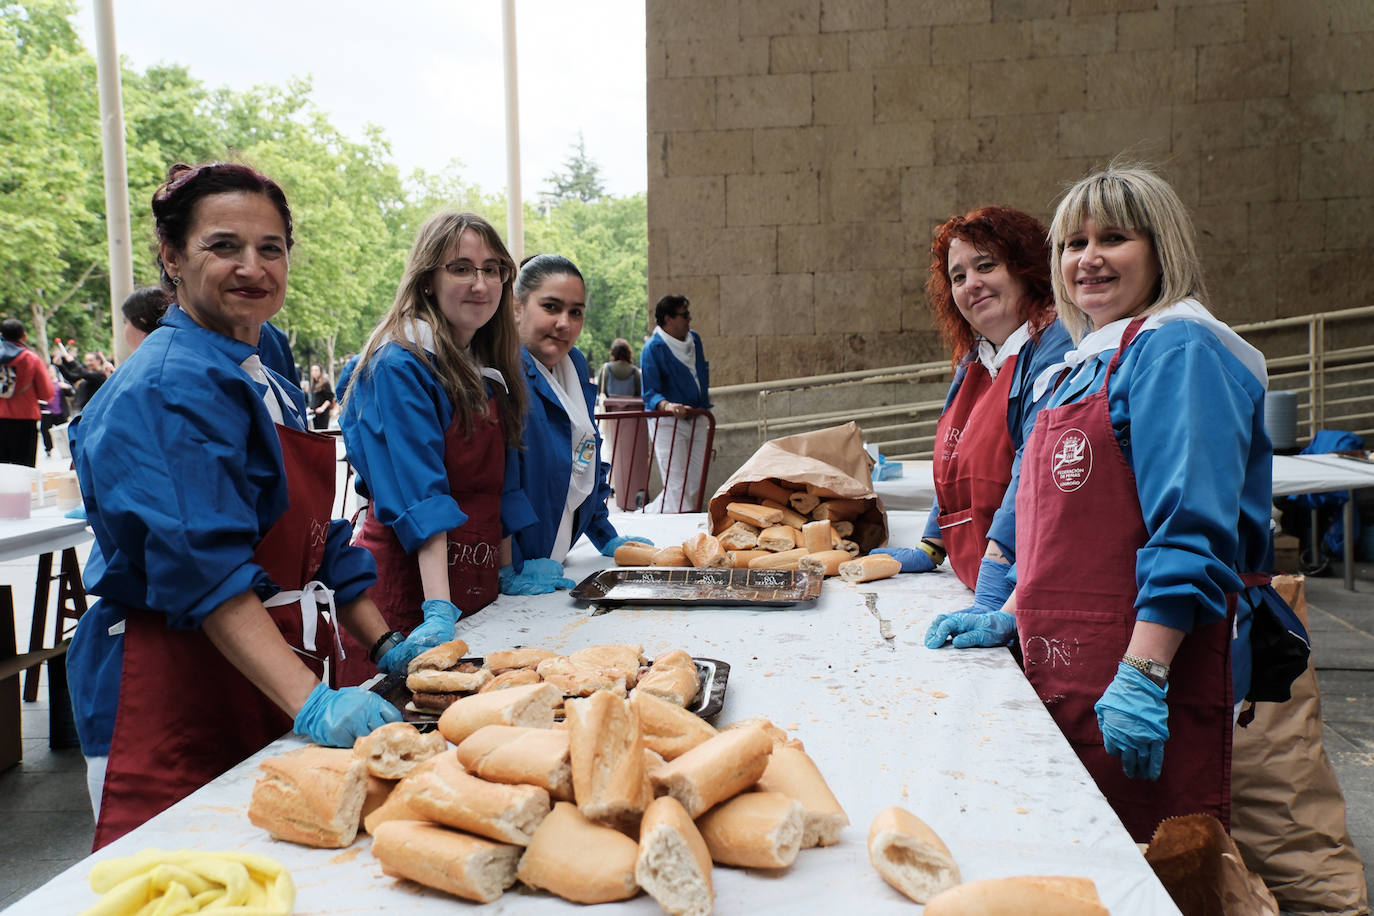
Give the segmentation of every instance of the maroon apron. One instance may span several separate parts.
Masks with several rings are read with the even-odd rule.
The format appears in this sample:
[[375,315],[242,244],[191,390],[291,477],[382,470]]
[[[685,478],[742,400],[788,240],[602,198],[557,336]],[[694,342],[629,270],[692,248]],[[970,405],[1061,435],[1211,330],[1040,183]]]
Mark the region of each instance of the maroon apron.
[[[292,730],[293,720],[232,665],[201,630],[168,628],[166,614],[131,609],[127,614],[120,692],[93,851],[102,848]],[[334,438],[277,425],[289,497],[288,508],[257,545],[253,558],[282,589],[299,589],[310,580],[322,560],[333,505],[336,455]],[[317,650],[309,653],[303,645],[303,624],[299,602],[267,609],[284,638],[318,677],[333,647],[332,625],[320,614],[315,622]]]
[[1233,725],[1230,638],[1234,604],[1228,600],[1228,619],[1199,626],[1186,636],[1172,661],[1167,705],[1170,736],[1165,745],[1162,773],[1156,781],[1126,777],[1120,758],[1106,753],[1093,707],[1114,678],[1136,622],[1136,553],[1148,540],[1133,472],[1113,433],[1108,404],[1107,383],[1142,322],[1137,319],[1125,332],[1100,390],[1078,402],[1041,410],[1023,452],[1017,504],[1018,522],[1016,612],[1018,636],[1026,677],[1135,841],[1148,842],[1158,824],[1167,817],[1203,811],[1229,826],[1231,737]]
[[1008,398],[1016,362],[1015,355],[1006,361],[994,380],[979,360],[970,361],[961,385],[952,403],[939,417],[933,466],[935,489],[941,514],[936,518],[952,570],[966,586],[975,590],[980,566],[987,548],[987,533],[1009,483],[1016,450],[1007,425]]
[[[469,519],[461,526],[447,532],[450,598],[466,617],[489,605],[499,593],[499,551],[502,534],[500,508],[505,466],[505,441],[496,398],[488,398],[486,417],[475,417],[471,434],[464,437],[457,412],[445,433],[445,465],[450,492]],[[369,592],[390,629],[408,633],[424,620],[420,609],[424,596],[416,554],[405,552],[393,530],[377,520],[374,512],[369,512],[355,543],[369,550],[377,562],[378,582]],[[341,634],[346,657],[339,665],[338,686],[357,685],[378,673],[367,656],[368,652],[345,631]]]

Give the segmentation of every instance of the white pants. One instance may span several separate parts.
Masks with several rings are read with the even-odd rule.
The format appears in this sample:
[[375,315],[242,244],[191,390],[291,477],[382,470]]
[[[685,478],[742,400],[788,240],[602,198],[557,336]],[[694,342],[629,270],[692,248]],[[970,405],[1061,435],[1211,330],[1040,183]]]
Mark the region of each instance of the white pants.
[[645,507],[645,512],[654,513],[695,512],[706,454],[708,423],[705,417],[693,416],[682,420],[674,418],[650,420],[650,433],[664,486],[663,491]]
[[88,755],[85,759],[87,766],[87,783],[95,821],[98,823],[108,760],[108,756],[92,757]]

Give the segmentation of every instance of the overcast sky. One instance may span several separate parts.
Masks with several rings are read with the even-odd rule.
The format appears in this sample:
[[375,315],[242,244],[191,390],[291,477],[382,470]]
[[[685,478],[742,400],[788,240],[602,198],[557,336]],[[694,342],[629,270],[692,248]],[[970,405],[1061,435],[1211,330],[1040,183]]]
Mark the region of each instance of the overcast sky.
[[[393,159],[405,176],[414,166],[436,171],[455,157],[463,162],[462,176],[492,193],[506,187],[501,0],[399,0],[390,4],[352,0],[238,0],[232,3],[197,3],[184,0],[114,0],[118,50],[138,71],[158,62],[181,62],[207,86],[243,89],[263,83],[282,84],[292,75],[313,78],[313,99],[347,135],[357,138],[367,122],[381,126],[392,145]],[[643,0],[516,0],[523,198],[534,200],[550,173],[562,167],[580,131],[610,193],[622,196],[646,189],[645,112],[645,29]],[[79,0],[78,29],[94,54],[94,20],[90,0]]]

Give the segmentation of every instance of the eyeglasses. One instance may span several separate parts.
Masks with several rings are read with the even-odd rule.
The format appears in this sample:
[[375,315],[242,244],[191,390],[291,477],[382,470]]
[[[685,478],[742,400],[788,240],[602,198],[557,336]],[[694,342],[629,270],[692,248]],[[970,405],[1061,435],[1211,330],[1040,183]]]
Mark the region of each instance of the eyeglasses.
[[671,317],[682,318],[690,320],[691,314],[689,310],[684,309],[684,310],[677,312]]
[[495,283],[504,284],[510,280],[512,272],[510,267],[504,264],[489,264],[478,266],[466,261],[454,261],[443,265],[443,269],[451,276],[460,282],[470,284],[480,275],[484,281]]

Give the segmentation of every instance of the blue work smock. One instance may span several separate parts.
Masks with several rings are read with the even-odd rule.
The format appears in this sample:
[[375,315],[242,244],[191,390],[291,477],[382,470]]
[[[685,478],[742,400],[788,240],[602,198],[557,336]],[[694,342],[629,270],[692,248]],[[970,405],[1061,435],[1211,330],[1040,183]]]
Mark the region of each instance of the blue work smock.
[[[558,397],[528,351],[521,349],[525,378],[530,397],[523,433],[523,448],[516,463],[517,488],[522,490],[532,509],[532,523],[512,533],[513,563],[518,570],[526,558],[549,558],[563,516],[572,469],[572,424]],[[608,465],[600,460],[601,434],[596,429],[597,467],[594,488],[575,512],[570,547],[585,533],[599,550],[618,534],[608,519],[607,501],[611,492],[607,477]],[[596,388],[589,379],[589,366],[584,355],[574,346],[569,354],[579,378],[589,417],[595,417]]]
[[[68,653],[68,676],[78,733],[86,756],[107,755],[119,697],[124,645],[122,633],[108,633],[133,608],[165,614],[172,628],[199,628],[206,617],[227,600],[251,590],[264,599],[280,590],[252,557],[259,540],[287,509],[288,498],[277,428],[262,399],[266,389],[239,365],[258,349],[197,325],[174,305],[156,329],[93,397],[77,424],[72,453],[95,540],[84,573],[86,590],[100,598],[80,620]],[[328,530],[324,559],[316,578],[334,588],[339,606],[357,599],[376,579],[375,565],[367,551],[349,546],[351,526],[335,519]],[[303,430],[304,401],[298,387],[277,376],[286,423]]]
[[695,359],[696,379],[657,334],[652,335],[641,351],[640,358],[642,386],[642,397],[646,410],[655,410],[663,399],[694,408],[710,408],[709,393],[709,363],[705,358],[701,340],[695,331],[688,331],[695,344]]

